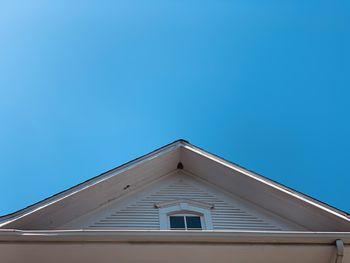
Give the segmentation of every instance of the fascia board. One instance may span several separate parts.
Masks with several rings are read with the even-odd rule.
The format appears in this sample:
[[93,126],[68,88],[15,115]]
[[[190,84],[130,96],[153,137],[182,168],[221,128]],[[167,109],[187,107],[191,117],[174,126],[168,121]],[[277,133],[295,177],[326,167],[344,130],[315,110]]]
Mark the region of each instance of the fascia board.
[[135,167],[153,159],[157,158],[159,156],[164,154],[175,150],[182,146],[185,141],[183,140],[177,140],[156,150],[149,153],[126,163],[107,171],[99,175],[77,185],[70,188],[45,199],[27,207],[13,213],[6,215],[0,217],[0,228],[5,225],[23,217],[46,207],[52,204],[60,201],[88,188],[92,187],[119,174],[134,168]]
[[148,243],[218,243],[241,244],[280,244],[299,245],[322,244],[334,245],[337,239],[341,239],[345,245],[350,245],[350,232],[307,232],[285,231],[191,231],[170,231],[124,230],[52,230],[30,231],[7,229],[2,229],[0,232],[0,242],[94,242],[139,243],[147,242]]
[[283,185],[265,177],[224,159],[220,157],[210,153],[200,148],[186,142],[182,142],[182,147],[187,150],[191,151],[213,161],[231,169],[261,183],[269,186],[279,191],[283,192],[292,197],[298,199],[315,207],[340,218],[346,221],[350,222],[349,215],[345,212],[335,208],[331,206],[297,191]]

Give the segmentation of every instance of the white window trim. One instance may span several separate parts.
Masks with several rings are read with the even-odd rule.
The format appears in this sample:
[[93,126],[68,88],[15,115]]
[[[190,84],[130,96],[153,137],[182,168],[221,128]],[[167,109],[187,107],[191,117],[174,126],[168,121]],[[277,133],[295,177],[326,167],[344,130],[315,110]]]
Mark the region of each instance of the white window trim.
[[199,201],[181,199],[181,200],[160,203],[155,205],[159,210],[159,214],[160,228],[162,230],[170,230],[169,217],[170,215],[183,214],[196,214],[200,215],[202,224],[202,230],[212,230],[213,228],[212,223],[212,219],[210,210],[215,206],[202,202],[197,202]]
[[[190,212],[184,213],[176,213],[175,211],[175,214],[168,214],[167,219],[168,217],[168,228],[172,230],[177,230],[175,229],[171,229],[170,221],[170,217],[173,216],[180,216],[184,218],[185,230],[194,230],[199,231],[204,229],[206,229],[202,227],[206,224],[205,223],[204,220],[203,215],[196,212],[197,213],[193,212],[189,213]],[[200,218],[201,228],[199,229],[188,229],[187,225],[187,221],[186,217],[188,217],[189,216],[196,216]],[[182,230],[184,229],[180,229],[178,230]]]

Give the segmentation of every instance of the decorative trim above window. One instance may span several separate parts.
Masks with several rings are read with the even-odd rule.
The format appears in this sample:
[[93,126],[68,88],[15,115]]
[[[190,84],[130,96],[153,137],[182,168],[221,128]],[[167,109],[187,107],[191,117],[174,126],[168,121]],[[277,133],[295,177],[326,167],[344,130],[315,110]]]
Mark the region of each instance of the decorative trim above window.
[[[210,210],[214,208],[214,205],[203,202],[187,199],[180,199],[172,201],[168,201],[155,204],[155,207],[159,209],[160,230],[164,230],[171,229],[170,224],[170,216],[185,216],[185,221],[187,215],[189,216],[193,215],[200,218],[201,224],[201,229],[206,230],[212,230],[213,228],[212,223],[211,214]],[[185,227],[185,229],[191,229],[186,227]]]

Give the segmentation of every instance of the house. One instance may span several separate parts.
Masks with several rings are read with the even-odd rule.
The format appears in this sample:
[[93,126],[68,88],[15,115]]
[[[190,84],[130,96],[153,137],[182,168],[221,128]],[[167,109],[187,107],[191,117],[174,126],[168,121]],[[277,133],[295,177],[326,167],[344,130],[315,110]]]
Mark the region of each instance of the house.
[[25,262],[29,263],[48,262],[52,263],[61,262],[148,262],[198,262],[202,263],[213,262],[270,262],[350,263],[350,219],[348,214],[205,151],[183,140],[178,140],[161,148],[12,214],[0,217],[0,262]]

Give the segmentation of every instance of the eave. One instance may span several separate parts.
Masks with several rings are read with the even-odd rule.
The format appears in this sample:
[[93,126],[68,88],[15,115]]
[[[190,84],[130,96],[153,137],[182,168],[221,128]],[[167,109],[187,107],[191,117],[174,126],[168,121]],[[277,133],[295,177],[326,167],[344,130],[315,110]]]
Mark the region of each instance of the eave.
[[204,231],[184,231],[150,230],[56,230],[30,230],[2,229],[0,232],[0,242],[87,242],[105,242],[128,243],[216,243],[239,244],[292,244],[296,245],[317,244],[334,245],[336,240],[341,239],[345,245],[350,245],[350,232],[317,232],[295,231]]

